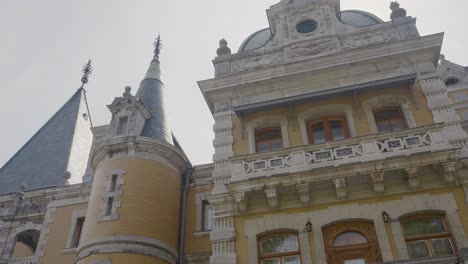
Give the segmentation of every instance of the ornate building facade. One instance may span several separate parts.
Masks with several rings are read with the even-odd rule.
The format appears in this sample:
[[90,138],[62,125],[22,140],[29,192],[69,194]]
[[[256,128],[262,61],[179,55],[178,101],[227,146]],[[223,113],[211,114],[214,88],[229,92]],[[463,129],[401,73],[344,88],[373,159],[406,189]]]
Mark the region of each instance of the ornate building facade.
[[[391,5],[390,21],[386,22],[366,11],[341,11],[339,0],[283,0],[267,9],[269,28],[257,31],[247,38],[235,54],[231,51],[226,40],[221,40],[214,61],[215,77],[197,83],[215,120],[213,164],[192,165],[169,128],[165,110],[158,40],[149,68],[136,93],[129,87],[107,107],[113,115],[108,125],[93,126],[83,85],[64,105],[0,170],[0,263],[33,264],[119,264],[123,263],[262,264],[468,263],[468,125],[468,68],[452,63],[440,55],[443,34],[420,36],[415,20],[394,1]],[[83,81],[84,86],[90,71],[88,64]]]

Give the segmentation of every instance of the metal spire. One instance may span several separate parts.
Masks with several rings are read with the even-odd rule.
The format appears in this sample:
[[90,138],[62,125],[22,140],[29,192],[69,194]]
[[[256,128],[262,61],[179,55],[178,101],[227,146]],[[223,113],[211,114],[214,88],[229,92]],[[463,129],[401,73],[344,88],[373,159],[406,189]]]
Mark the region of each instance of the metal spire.
[[93,69],[91,64],[92,62],[92,60],[88,60],[87,64],[84,66],[82,71],[83,73],[83,75],[81,79],[82,84],[80,88],[81,89],[83,89],[84,85],[88,83],[89,76],[92,74]]
[[162,47],[162,43],[161,38],[159,33],[158,36],[154,42],[154,44],[153,42],[155,48],[154,51],[154,55],[159,57]]

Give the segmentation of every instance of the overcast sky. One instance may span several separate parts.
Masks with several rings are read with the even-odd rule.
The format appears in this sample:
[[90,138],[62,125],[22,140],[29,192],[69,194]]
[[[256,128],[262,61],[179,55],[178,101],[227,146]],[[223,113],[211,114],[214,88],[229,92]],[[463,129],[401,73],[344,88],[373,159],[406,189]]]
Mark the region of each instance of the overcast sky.
[[[255,31],[268,26],[265,10],[280,0],[92,0],[0,0],[0,83],[1,87],[0,122],[0,166],[6,162],[72,95],[80,85],[81,70],[88,58],[93,58],[94,72],[87,86],[88,96],[92,118],[95,126],[108,124],[110,115],[106,105],[111,103],[114,97],[121,95],[126,85],[132,86],[135,93],[152,57],[152,43],[155,36],[160,32],[164,43],[161,59],[170,125],[194,165],[212,161],[213,119],[200,92],[196,81],[214,77],[212,62],[220,39],[225,37],[234,53],[245,38]],[[423,35],[446,32],[443,51],[448,60],[468,66],[468,35],[466,15],[468,0],[401,0],[399,4],[408,11],[408,15],[417,17],[418,28]],[[388,22],[390,0],[342,0],[342,9],[360,9],[373,13]]]

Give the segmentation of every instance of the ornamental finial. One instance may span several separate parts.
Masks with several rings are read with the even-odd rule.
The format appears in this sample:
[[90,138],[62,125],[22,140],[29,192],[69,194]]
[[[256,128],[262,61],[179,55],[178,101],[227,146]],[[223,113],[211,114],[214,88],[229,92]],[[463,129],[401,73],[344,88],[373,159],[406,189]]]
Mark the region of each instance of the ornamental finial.
[[83,71],[82,69],[83,75],[81,81],[82,83],[81,88],[83,88],[86,83],[87,85],[89,77],[92,73],[93,69],[91,64],[92,62],[92,60],[88,60],[87,64],[83,67]]
[[159,33],[158,36],[156,40],[154,41],[154,45],[155,49],[154,50],[154,54],[155,56],[159,56],[162,48],[162,43],[161,38]]
[[397,19],[406,17],[407,16],[407,12],[405,9],[401,8],[400,9],[400,4],[396,1],[392,1],[390,5],[390,9],[392,10],[391,16],[391,20],[393,21]]

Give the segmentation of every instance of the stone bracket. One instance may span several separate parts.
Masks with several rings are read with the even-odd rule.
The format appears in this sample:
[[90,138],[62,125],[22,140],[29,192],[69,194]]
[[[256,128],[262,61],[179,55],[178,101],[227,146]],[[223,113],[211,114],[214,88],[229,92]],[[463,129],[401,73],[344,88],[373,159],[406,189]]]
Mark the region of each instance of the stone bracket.
[[264,190],[266,195],[267,201],[268,199],[268,204],[269,208],[277,208],[278,206],[278,190],[275,186],[274,188],[269,188]]
[[244,192],[242,193],[237,193],[233,194],[236,205],[236,208],[239,213],[245,213],[247,210],[247,200],[246,193]]
[[405,171],[408,177],[408,185],[411,189],[415,189],[419,188],[421,184],[420,181],[419,168],[415,167],[417,168],[409,168],[405,169]]
[[297,184],[296,186],[299,193],[299,197],[302,204],[306,204],[309,203],[310,199],[310,184],[308,183],[304,183],[302,184]]
[[378,171],[371,173],[370,174],[370,175],[372,182],[373,191],[376,193],[383,193],[385,189],[384,182],[384,171],[382,170],[383,171]]
[[443,172],[442,172],[444,179],[447,184],[454,184],[456,181],[457,176],[456,171],[456,166],[457,162],[446,162],[448,163],[443,163],[441,164],[443,168]]
[[332,179],[332,180],[335,185],[337,197],[339,199],[345,199],[347,196],[346,182],[346,178],[335,178],[337,179]]

